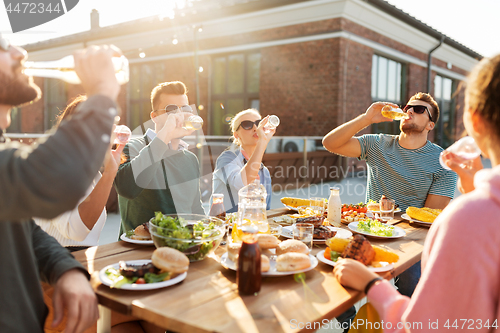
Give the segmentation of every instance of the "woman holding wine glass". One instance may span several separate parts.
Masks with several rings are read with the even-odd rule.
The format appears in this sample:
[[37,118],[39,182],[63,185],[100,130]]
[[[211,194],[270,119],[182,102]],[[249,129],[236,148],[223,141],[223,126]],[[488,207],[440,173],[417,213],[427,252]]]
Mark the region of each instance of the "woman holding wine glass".
[[275,127],[268,125],[269,119],[269,115],[262,119],[259,112],[255,109],[249,109],[240,112],[233,118],[230,125],[233,136],[233,145],[219,156],[216,162],[216,169],[213,175],[213,194],[224,194],[224,205],[227,213],[236,212],[238,209],[238,191],[243,187],[251,183],[257,179],[263,184],[267,192],[267,209],[270,209],[271,195],[272,190],[269,170],[263,165],[262,161],[265,151],[270,140],[276,131]]

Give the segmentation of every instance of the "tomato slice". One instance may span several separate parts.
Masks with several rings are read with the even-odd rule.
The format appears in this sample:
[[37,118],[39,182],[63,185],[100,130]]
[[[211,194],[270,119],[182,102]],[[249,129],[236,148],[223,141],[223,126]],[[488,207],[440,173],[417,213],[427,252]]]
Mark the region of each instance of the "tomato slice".
[[140,279],[139,277],[135,283],[138,284],[146,284],[146,283],[145,279],[141,277]]

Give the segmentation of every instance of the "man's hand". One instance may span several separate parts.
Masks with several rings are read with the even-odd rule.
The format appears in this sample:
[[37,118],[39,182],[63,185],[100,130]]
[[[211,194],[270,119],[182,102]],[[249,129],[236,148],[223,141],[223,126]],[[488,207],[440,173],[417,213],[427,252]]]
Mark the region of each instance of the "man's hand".
[[103,46],[91,46],[85,49],[76,51],[74,54],[75,64],[75,70],[77,74],[82,82],[82,85],[88,96],[97,94],[104,95],[115,101],[120,90],[120,87],[115,75],[115,70],[111,58],[114,56],[122,56],[121,52],[117,47],[105,45]]
[[99,317],[97,298],[86,277],[81,271],[75,268],[64,273],[58,280],[54,288],[53,302],[54,316],[52,327],[56,326],[62,321],[65,307],[67,310],[67,325],[64,332],[82,332],[96,322]]
[[449,151],[442,151],[442,158],[446,165],[452,170],[456,172],[459,177],[457,185],[460,192],[464,194],[473,191],[475,188],[473,183],[475,174],[480,170],[483,169],[482,161],[480,156],[475,159],[471,161],[466,161],[465,164],[463,159]]
[[368,283],[373,279],[377,277],[378,275],[368,269],[365,265],[358,261],[351,259],[339,259],[333,270],[334,275],[340,283],[344,286],[352,288],[356,290],[363,291]]
[[381,114],[382,108],[387,105],[389,105],[395,108],[399,108],[400,107],[395,104],[386,102],[375,102],[367,109],[365,113],[365,117],[370,120],[371,123],[392,122],[394,120],[389,118],[385,117]]
[[185,136],[191,135],[195,130],[193,129],[187,129],[183,128],[184,120],[193,115],[192,113],[184,112],[177,113],[172,113],[160,115],[159,117],[167,117],[164,126],[158,131],[157,136],[163,141],[167,144],[172,140],[179,139]]

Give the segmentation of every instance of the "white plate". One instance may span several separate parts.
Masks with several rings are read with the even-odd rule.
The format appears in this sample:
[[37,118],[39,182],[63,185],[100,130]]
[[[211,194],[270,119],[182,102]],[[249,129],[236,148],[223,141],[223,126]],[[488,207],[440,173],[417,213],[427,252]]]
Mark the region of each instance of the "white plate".
[[[281,276],[292,275],[297,273],[306,272],[311,270],[315,268],[318,264],[318,260],[313,255],[309,255],[309,257],[311,264],[308,268],[301,270],[292,271],[284,272],[278,272],[276,269],[276,260],[270,260],[270,268],[268,272],[262,272],[262,276]],[[226,251],[221,257],[221,264],[224,268],[229,269],[236,271],[237,269],[237,264],[228,258],[228,254]]]
[[[126,284],[122,285],[119,289],[126,290],[149,290],[162,288],[176,284],[180,282],[186,278],[188,272],[184,272],[184,273],[173,278],[169,280],[155,283],[137,284]],[[115,264],[109,265],[99,271],[99,277],[102,283],[107,286],[111,286],[113,283],[104,272],[109,268],[119,269],[119,263]],[[142,265],[147,264],[151,262],[151,260],[132,260],[130,261],[125,261],[129,264]]]
[[298,209],[297,207],[293,207],[288,205],[283,204],[284,206],[285,207],[290,210],[297,211],[298,213]]
[[[329,228],[334,231],[337,231],[336,237],[341,238],[349,238],[353,235],[351,231],[336,227],[328,226],[325,227]],[[282,231],[281,236],[288,238],[293,239],[293,225],[291,226],[287,226],[282,228]],[[314,239],[313,237],[313,243],[324,243],[326,239]]]
[[357,233],[370,237],[381,239],[392,239],[404,237],[407,233],[402,229],[401,228],[396,226],[391,226],[395,229],[394,230],[393,236],[383,236],[373,235],[373,234],[358,230],[357,226],[359,222],[351,222],[348,226],[349,229],[354,232]]
[[[380,211],[376,210],[368,210],[368,212],[376,213],[380,213]],[[398,209],[394,210],[394,214],[395,213],[401,212],[401,209],[400,208],[396,208]]]
[[403,219],[411,221],[415,223],[420,224],[424,226],[429,226],[429,227],[434,223],[428,222],[426,222],[418,220],[412,218],[408,215],[405,213],[406,214],[402,214],[401,216]]
[[[377,272],[383,272],[388,271],[394,268],[393,264],[391,264],[386,262],[382,262],[380,263],[384,266],[380,267],[376,267],[368,266],[367,267],[370,271]],[[325,250],[321,250],[323,251],[318,252],[316,256],[318,260],[326,264],[331,266],[335,266],[336,262],[329,260],[324,257],[324,254]]]
[[153,240],[137,240],[129,238],[126,235],[126,233],[123,233],[120,237],[120,239],[126,242],[133,243],[133,244],[150,245],[154,245],[154,244]]

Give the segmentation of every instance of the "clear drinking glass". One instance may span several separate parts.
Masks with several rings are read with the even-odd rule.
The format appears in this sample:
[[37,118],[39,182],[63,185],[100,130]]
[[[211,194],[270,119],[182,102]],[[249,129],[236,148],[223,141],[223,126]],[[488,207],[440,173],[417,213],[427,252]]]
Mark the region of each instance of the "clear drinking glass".
[[282,230],[282,226],[278,224],[271,224],[269,225],[270,231],[270,233],[274,236],[278,238],[281,234]]
[[183,128],[189,130],[198,130],[202,128],[203,124],[203,120],[200,116],[194,115],[190,116],[184,121],[184,123]]
[[131,135],[131,131],[127,126],[123,125],[117,125],[115,128],[114,132],[115,134],[115,138],[114,143],[117,144],[126,144],[129,140]]
[[393,219],[394,217],[395,204],[395,200],[391,199],[382,199],[384,200],[380,200],[380,218],[387,221]]
[[313,211],[315,216],[321,216],[324,214],[325,210],[326,203],[324,199],[320,197],[312,197],[310,200],[310,207]]
[[443,168],[450,170],[450,169],[444,162],[442,155],[445,151],[453,152],[461,161],[460,167],[467,167],[469,163],[480,155],[481,151],[477,145],[472,137],[467,136],[460,139],[445,150],[441,152],[439,160]]
[[[74,62],[74,57],[70,55],[54,61],[26,61],[24,64],[24,71],[25,75],[30,76],[51,78],[60,79],[71,84],[80,84],[81,81],[74,69],[75,65]],[[120,84],[126,84],[129,80],[129,64],[128,60],[124,55],[119,57],[113,57],[112,60],[117,80]]]
[[265,132],[269,132],[279,126],[280,122],[280,121],[279,117],[275,115],[271,115],[268,119],[268,123],[264,126],[264,130]]
[[313,238],[314,226],[313,224],[305,223],[296,223],[294,226],[293,231],[293,235],[294,239],[298,240],[304,243],[308,247],[310,252],[312,250]]

